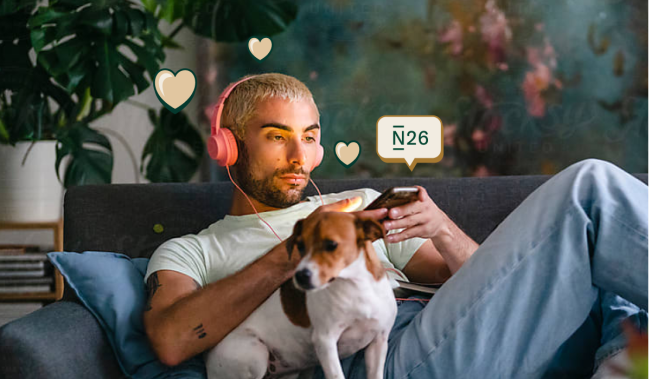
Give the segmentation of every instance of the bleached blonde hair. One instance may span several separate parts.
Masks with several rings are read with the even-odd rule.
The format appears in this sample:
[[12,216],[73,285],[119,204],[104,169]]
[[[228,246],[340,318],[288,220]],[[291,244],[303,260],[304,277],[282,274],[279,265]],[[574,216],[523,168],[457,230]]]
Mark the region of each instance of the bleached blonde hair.
[[[222,117],[222,126],[231,130],[237,139],[243,141],[246,134],[246,124],[255,114],[258,102],[270,97],[279,97],[292,102],[296,101],[309,100],[316,106],[312,94],[305,84],[294,77],[278,73],[267,73],[256,75],[248,75],[243,78],[255,76],[253,78],[238,84],[230,94],[225,102]],[[318,114],[318,108],[316,108]]]

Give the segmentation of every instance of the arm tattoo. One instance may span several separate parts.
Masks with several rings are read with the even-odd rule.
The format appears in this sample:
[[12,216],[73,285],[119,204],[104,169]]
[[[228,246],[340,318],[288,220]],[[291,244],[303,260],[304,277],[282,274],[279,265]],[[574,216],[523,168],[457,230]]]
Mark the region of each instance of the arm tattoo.
[[145,307],[145,311],[148,311],[152,309],[151,305],[153,296],[161,285],[158,278],[158,272],[153,272],[155,273],[151,274],[147,281],[147,288],[148,298],[147,303]]
[[[200,340],[201,339],[203,338],[208,334],[206,334],[202,323],[193,329],[196,334]],[[195,290],[198,290],[202,288],[200,284],[194,280],[195,286]]]
[[199,325],[193,329],[196,333],[197,334],[199,339],[201,339],[205,337],[206,335],[202,324]]

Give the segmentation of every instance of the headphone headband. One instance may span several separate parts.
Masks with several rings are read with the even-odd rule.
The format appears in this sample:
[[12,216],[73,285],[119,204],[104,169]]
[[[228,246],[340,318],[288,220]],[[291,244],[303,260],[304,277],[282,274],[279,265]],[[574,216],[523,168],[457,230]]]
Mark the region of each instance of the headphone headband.
[[[260,75],[253,75],[239,80],[229,85],[220,95],[217,103],[214,108],[211,119],[211,135],[207,142],[207,147],[210,157],[214,160],[221,166],[230,166],[236,163],[238,156],[237,142],[235,137],[229,129],[225,128],[221,128],[221,119],[225,101],[236,86],[243,82],[256,77]],[[322,162],[324,151],[319,139],[315,160],[309,170],[311,171],[317,167]]]
[[221,126],[221,118],[225,102],[228,97],[235,87],[241,83],[253,78],[258,75],[254,75],[242,79],[229,85],[221,94],[218,99],[217,104],[213,110],[211,122],[211,135],[216,135],[218,131]]

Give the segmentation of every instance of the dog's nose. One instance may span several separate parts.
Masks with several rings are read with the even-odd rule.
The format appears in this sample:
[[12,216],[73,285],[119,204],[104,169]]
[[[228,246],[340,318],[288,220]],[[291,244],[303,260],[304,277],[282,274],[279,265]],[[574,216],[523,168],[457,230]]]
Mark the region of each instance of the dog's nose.
[[295,277],[298,284],[305,289],[309,289],[313,288],[313,286],[311,282],[311,277],[312,273],[309,269],[305,268],[295,273]]

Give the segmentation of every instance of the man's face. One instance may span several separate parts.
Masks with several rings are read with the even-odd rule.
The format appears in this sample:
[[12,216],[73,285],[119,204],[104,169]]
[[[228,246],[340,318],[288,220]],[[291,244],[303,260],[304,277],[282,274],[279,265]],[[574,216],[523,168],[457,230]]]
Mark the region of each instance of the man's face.
[[246,136],[237,161],[233,167],[239,184],[245,193],[265,205],[276,208],[285,208],[300,202],[310,176],[310,168],[316,159],[320,130],[318,113],[314,104],[310,100],[290,102],[281,98],[268,98],[258,103],[256,113],[246,126]]

